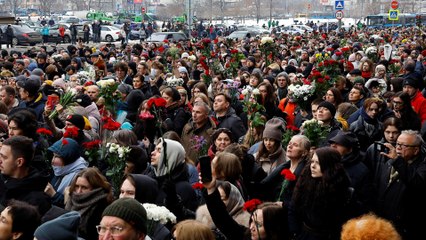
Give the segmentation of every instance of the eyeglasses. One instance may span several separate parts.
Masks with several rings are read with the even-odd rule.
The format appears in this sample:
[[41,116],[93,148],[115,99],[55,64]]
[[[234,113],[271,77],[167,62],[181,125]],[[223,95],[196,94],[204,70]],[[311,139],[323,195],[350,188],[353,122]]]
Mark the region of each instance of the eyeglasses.
[[397,141],[396,145],[397,149],[399,147],[404,148],[415,147],[419,147],[416,145],[411,145],[399,143]]
[[115,226],[110,227],[106,227],[101,225],[97,225],[96,228],[99,235],[105,235],[108,230],[112,236],[116,236],[120,234],[121,234],[124,229],[123,227]]

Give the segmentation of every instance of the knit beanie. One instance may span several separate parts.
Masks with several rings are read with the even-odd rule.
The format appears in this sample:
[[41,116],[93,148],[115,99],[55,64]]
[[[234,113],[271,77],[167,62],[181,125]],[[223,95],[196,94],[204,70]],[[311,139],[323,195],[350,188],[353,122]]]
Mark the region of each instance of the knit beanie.
[[80,94],[78,95],[73,99],[79,104],[79,105],[85,108],[86,107],[87,107],[92,104],[92,101],[90,97],[86,94]]
[[281,141],[282,139],[283,132],[285,128],[285,122],[280,118],[273,118],[266,122],[264,131],[263,132],[263,138],[270,138],[274,139],[278,141]]
[[70,122],[71,123],[81,130],[83,130],[85,127],[85,121],[83,116],[82,115],[74,114],[72,115],[68,115],[66,119],[66,121]]
[[336,110],[335,106],[331,103],[327,101],[325,101],[321,102],[318,106],[318,110],[321,107],[327,108],[330,112],[333,118],[334,118],[335,114],[336,114]]
[[50,221],[44,223],[38,227],[34,233],[34,237],[35,237],[39,240],[78,240],[78,229],[80,222],[80,214],[75,211],[71,211],[60,216]]
[[103,212],[102,217],[107,216],[111,216],[119,218],[130,224],[134,226],[134,228],[139,230],[143,232],[143,233],[147,233],[147,213],[144,207],[136,200],[132,198],[122,198],[116,200],[106,208]]
[[66,142],[66,144],[64,144],[62,139],[56,141],[53,145],[48,148],[48,150],[55,154],[56,154],[61,157],[63,161],[65,166],[74,162],[80,157],[80,147],[78,143],[73,139],[69,138],[65,138]]

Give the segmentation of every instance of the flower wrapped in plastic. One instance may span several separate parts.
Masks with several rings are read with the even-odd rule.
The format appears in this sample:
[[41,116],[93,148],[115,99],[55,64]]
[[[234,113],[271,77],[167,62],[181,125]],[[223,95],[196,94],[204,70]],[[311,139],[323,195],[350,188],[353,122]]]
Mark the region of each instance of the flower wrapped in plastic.
[[288,94],[289,99],[293,102],[297,103],[298,106],[302,109],[306,111],[310,108],[310,102],[311,98],[315,95],[315,87],[311,84],[302,84],[304,85],[296,84],[291,84],[288,88],[289,93]]

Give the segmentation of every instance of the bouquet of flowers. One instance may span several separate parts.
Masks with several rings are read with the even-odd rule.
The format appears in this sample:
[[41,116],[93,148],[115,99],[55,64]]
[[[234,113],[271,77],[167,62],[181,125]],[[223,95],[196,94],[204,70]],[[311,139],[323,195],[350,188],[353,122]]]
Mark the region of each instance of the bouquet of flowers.
[[108,165],[108,169],[105,176],[110,177],[113,188],[115,191],[116,195],[118,195],[120,188],[121,183],[124,176],[124,171],[126,159],[131,149],[127,146],[121,146],[115,143],[107,143],[106,146],[108,153],[106,157],[106,161]]
[[150,114],[157,120],[156,122],[156,126],[157,128],[160,132],[160,136],[162,136],[163,135],[162,130],[162,125],[163,121],[161,120],[163,119],[162,117],[164,113],[164,107],[165,109],[167,103],[165,99],[163,98],[152,98],[148,100],[147,104],[147,108],[149,111],[150,112],[146,114],[146,119],[151,118]]
[[302,124],[301,131],[302,129],[302,134],[306,136],[310,141],[312,146],[314,147],[318,147],[319,143],[327,137],[331,129],[329,126],[325,126],[322,121],[321,121],[314,119],[310,119],[312,120],[307,120]]
[[344,58],[347,59],[348,59],[351,53],[351,51],[350,47],[343,47],[340,49],[343,54]]
[[165,225],[163,224],[172,223],[176,223],[176,216],[165,207],[163,206],[158,206],[154,204],[149,203],[146,203],[142,204],[145,209],[147,213],[148,224],[147,235],[149,236],[153,236],[156,226],[159,223]]
[[400,61],[398,61],[393,59],[389,62],[388,69],[389,73],[394,77],[399,76],[401,73],[402,66]]
[[278,53],[278,49],[276,43],[275,43],[273,38],[269,37],[263,37],[259,46],[260,51],[264,54],[264,55],[266,66],[269,66],[273,60],[276,53]]
[[191,139],[192,147],[191,147],[194,151],[198,152],[198,155],[201,156],[207,155],[208,149],[209,147],[206,139],[202,136],[194,135]]
[[284,193],[290,183],[296,180],[296,176],[288,169],[283,169],[280,174],[284,177],[284,179],[282,183],[281,188],[277,201],[283,201]]
[[309,84],[298,85],[291,84],[288,88],[289,91],[288,96],[293,102],[297,103],[299,107],[305,111],[309,109],[310,105],[310,100],[312,96],[314,96],[315,92],[315,88],[314,86]]
[[224,87],[228,94],[231,98],[231,100],[232,104],[236,104],[236,103],[239,99],[240,92],[239,85],[240,87],[240,82],[231,80],[227,80],[227,83]]
[[329,88],[332,87],[333,87],[335,81],[331,79],[329,75],[325,75],[321,72],[317,70],[312,70],[312,71],[308,78],[312,83],[314,85],[315,89],[314,91],[317,98],[320,98],[324,96]]
[[284,149],[286,149],[288,144],[293,136],[299,133],[300,131],[300,129],[295,126],[291,125],[287,125],[289,126],[286,126],[286,129],[283,135],[282,142],[281,142]]
[[[72,91],[67,91],[65,94],[60,97],[59,104],[65,109],[73,103],[74,103],[74,101],[75,93]],[[59,113],[55,108],[48,117],[51,120],[57,117]]]
[[103,99],[105,108],[113,115],[114,115],[116,102],[120,97],[116,92],[119,85],[114,79],[108,79],[104,80],[97,81],[97,85],[101,88],[100,89],[99,97]]
[[242,59],[245,59],[245,55],[241,52],[235,49],[232,49],[230,50],[231,58],[228,64],[226,65],[225,66],[228,77],[233,78],[237,76],[239,68],[240,68],[240,63]]
[[178,59],[179,57],[179,55],[180,49],[176,47],[172,47],[168,49],[167,54],[171,56],[173,59],[174,60]]
[[320,53],[315,54],[316,61],[319,63],[323,62],[324,61],[329,59],[330,57],[331,56],[327,53],[322,52]]
[[84,152],[85,158],[89,163],[90,165],[92,162],[96,164],[96,163],[100,156],[100,152],[99,152],[101,144],[102,143],[101,140],[93,140],[95,141],[86,142],[82,144],[82,146],[85,150]]
[[340,73],[340,69],[338,61],[336,61],[332,59],[326,59],[325,61],[319,62],[316,68],[323,76],[329,75],[332,78],[338,76]]

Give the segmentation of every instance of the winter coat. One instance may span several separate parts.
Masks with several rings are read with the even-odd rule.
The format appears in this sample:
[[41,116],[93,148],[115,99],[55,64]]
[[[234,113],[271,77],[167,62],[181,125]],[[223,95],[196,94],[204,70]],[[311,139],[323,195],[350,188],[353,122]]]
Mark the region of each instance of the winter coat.
[[42,215],[48,211],[51,206],[49,196],[44,193],[44,190],[49,180],[48,175],[43,175],[45,174],[34,169],[30,169],[29,175],[21,179],[17,179],[2,175],[0,175],[0,202],[3,206],[7,206],[7,202],[12,199],[19,200],[30,204],[36,206],[41,214]]
[[422,91],[417,91],[416,95],[411,99],[411,104],[415,111],[420,117],[422,123],[424,123],[426,119],[426,100],[423,96],[421,92]]
[[424,236],[424,227],[426,223],[426,207],[424,203],[426,202],[426,192],[423,190],[426,189],[426,163],[423,155],[416,158],[409,164],[400,157],[393,160],[389,160],[378,165],[376,184],[376,203],[375,212],[380,216],[392,221],[397,229],[402,235],[403,239],[418,239],[419,236]]
[[218,120],[217,128],[225,128],[229,129],[232,133],[235,140],[239,139],[241,136],[245,135],[246,131],[246,130],[243,123],[240,118],[236,115],[235,111],[233,108],[229,108],[225,116],[219,117],[217,117],[215,113],[214,117]]
[[196,136],[203,137],[206,141],[206,145],[210,142],[212,134],[216,129],[216,125],[214,121],[212,119],[208,118],[207,122],[200,128],[196,129],[192,120],[192,119],[185,125],[183,129],[181,138],[181,142],[186,152],[186,156],[196,164],[197,164],[198,160],[198,158],[200,155],[199,151],[195,151],[193,148],[194,144],[192,139]]
[[[365,152],[370,145],[375,141],[380,141],[382,137],[383,130],[382,129],[383,127],[381,123],[376,119],[372,119],[367,116],[365,112],[362,112],[358,119],[350,125],[350,131],[354,133],[357,137],[360,145],[360,150],[364,152]],[[367,128],[369,128],[371,132],[368,132]]]
[[37,117],[37,121],[40,122],[44,122],[43,114],[46,101],[47,101],[47,97],[43,94],[40,92],[35,99],[29,102],[24,102],[23,107],[26,108],[30,108],[34,110]]
[[181,107],[176,104],[176,105],[171,106],[167,107],[167,110],[166,119],[164,122],[166,125],[166,131],[175,131],[180,136],[185,125],[188,121],[190,117],[189,113],[185,112],[185,110]]

